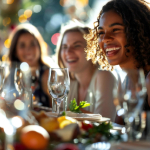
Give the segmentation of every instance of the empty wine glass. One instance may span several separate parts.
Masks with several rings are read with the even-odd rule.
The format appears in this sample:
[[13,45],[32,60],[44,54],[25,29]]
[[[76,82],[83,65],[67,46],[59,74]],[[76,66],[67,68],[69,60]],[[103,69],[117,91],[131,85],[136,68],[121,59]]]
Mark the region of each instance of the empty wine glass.
[[15,87],[21,97],[22,95],[24,100],[25,98],[25,102],[27,103],[29,104],[27,104],[29,108],[32,108],[32,98],[31,83],[29,79],[31,78],[31,74],[30,72],[29,65],[26,63],[24,62],[20,64],[20,66],[15,68],[14,79],[14,83]]
[[[0,113],[0,119],[4,121],[0,124],[4,129],[6,139],[5,144],[7,150],[9,146],[13,146],[14,141],[17,128],[19,128],[26,125],[26,123],[29,123],[34,124],[33,118],[32,116],[28,110],[30,108],[31,100],[31,93],[30,77],[31,79],[30,73],[30,69],[28,64],[24,62],[22,63],[13,62],[10,66],[7,62],[3,63],[6,73],[4,85],[2,90],[3,106],[1,102],[0,107],[0,111],[4,114]],[[3,77],[0,69],[0,79],[4,78]]]
[[[56,108],[57,110],[58,116],[60,112],[60,107],[61,103],[67,96],[69,92],[70,88],[70,84],[69,73],[68,68],[50,68],[49,72],[48,85],[49,92],[51,96],[53,99],[53,103],[55,103],[57,108]],[[54,107],[53,105],[52,107]]]
[[118,81],[118,88],[114,89],[114,104],[116,105],[117,113],[118,116],[123,116],[126,124],[126,130],[128,134],[128,140],[132,140],[133,136],[133,132],[132,125],[135,119],[136,119],[137,122],[138,115],[141,113],[143,107],[144,101],[144,100],[146,97],[146,93],[147,91],[145,82],[145,78],[143,70],[139,69],[135,70],[116,70]]

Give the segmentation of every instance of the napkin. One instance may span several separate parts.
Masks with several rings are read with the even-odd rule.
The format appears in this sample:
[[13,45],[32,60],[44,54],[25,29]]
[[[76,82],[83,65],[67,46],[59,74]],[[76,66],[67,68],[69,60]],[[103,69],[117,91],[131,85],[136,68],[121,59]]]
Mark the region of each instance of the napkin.
[[103,117],[99,114],[95,114],[81,113],[75,113],[68,111],[66,112],[66,116],[68,116],[78,120],[81,121],[85,120],[97,122],[101,122],[101,121]]
[[[70,111],[66,111],[66,116],[71,117],[79,121],[82,121],[86,120],[94,122],[101,122],[110,121],[110,118],[105,118],[103,117],[99,114],[95,114],[81,113],[74,113]],[[53,112],[46,112],[46,115],[50,117],[58,117],[58,114]]]

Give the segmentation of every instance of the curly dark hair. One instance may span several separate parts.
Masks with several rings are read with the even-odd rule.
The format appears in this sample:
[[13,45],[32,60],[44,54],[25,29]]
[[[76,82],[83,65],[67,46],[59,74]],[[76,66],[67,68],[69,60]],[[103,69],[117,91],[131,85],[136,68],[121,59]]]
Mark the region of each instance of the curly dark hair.
[[102,8],[96,22],[94,22],[94,29],[91,29],[91,30],[89,35],[85,35],[85,39],[87,40],[87,46],[86,50],[87,54],[87,59],[92,59],[92,62],[96,62],[98,56],[98,63],[102,66],[103,70],[105,68],[110,69],[111,67],[107,60],[105,55],[103,52],[100,48],[98,42],[98,34],[97,29],[99,25],[100,18],[102,14],[111,10],[115,11],[117,13],[122,17],[125,28],[125,32],[127,40],[127,44],[126,48],[127,50],[130,45],[134,48],[134,57],[137,62],[138,63],[136,67],[138,68],[142,68],[144,69],[146,65],[150,65],[150,9],[148,6],[149,3],[143,0],[112,0],[105,4]]

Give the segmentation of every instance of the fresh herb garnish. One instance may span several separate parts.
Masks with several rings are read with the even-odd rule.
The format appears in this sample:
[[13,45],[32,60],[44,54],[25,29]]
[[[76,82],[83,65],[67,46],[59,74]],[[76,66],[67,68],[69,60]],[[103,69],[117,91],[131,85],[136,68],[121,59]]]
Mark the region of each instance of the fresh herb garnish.
[[62,116],[66,116],[66,112],[64,110],[62,113]]
[[69,107],[70,111],[77,113],[82,113],[82,110],[81,112],[80,108],[84,108],[90,106],[90,103],[88,103],[85,101],[81,101],[78,107],[75,97],[70,103]]
[[81,144],[83,140],[84,142],[84,144],[90,144],[103,141],[121,141],[122,139],[122,138],[119,132],[115,131],[117,132],[114,134],[111,133],[110,130],[111,129],[113,128],[112,124],[107,122],[102,122],[104,123],[93,123],[93,127],[88,129],[87,131],[82,134],[81,133],[78,137],[79,143],[81,142]]

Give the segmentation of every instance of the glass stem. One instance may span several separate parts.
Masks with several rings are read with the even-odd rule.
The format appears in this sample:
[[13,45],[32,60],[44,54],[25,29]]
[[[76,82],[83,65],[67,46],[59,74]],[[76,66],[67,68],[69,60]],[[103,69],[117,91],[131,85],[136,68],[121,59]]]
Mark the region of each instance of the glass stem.
[[67,109],[67,99],[68,101],[67,96],[65,96],[63,102],[63,111],[66,111]]
[[133,141],[133,134],[132,123],[131,122],[127,122],[126,124],[126,128],[128,136],[128,141]]
[[57,103],[56,100],[57,99],[52,98],[52,112],[56,113],[56,104],[57,106],[56,102]]
[[57,99],[57,103],[56,101],[57,107],[57,113],[59,116],[60,112],[61,99]]

